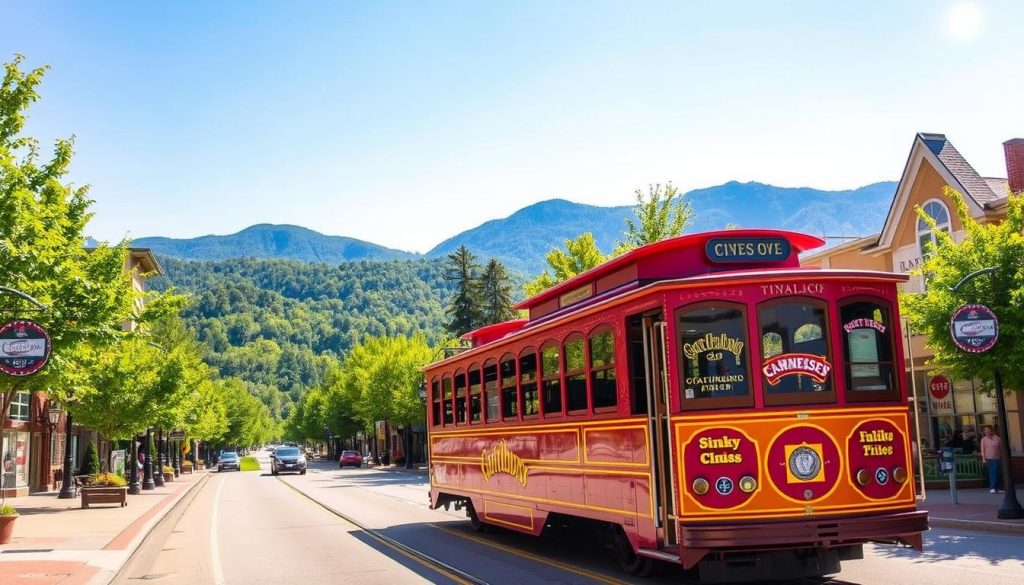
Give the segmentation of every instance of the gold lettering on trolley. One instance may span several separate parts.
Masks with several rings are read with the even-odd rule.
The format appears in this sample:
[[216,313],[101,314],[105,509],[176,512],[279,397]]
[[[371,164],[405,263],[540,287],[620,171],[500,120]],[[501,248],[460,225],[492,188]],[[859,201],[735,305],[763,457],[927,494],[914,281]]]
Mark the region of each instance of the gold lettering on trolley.
[[481,469],[484,479],[488,480],[497,473],[506,473],[516,478],[522,486],[526,487],[528,470],[522,459],[507,448],[506,441],[503,439],[489,451],[485,448],[482,452]]
[[777,295],[815,294],[820,294],[824,292],[824,285],[815,283],[793,283],[791,284],[765,284],[761,285],[762,294],[770,296]]
[[734,354],[736,366],[740,365],[744,343],[736,338],[732,338],[725,334],[714,335],[708,332],[704,337],[693,342],[684,344],[683,349],[684,355],[689,359],[693,360],[698,358],[700,354],[711,351],[727,351]]

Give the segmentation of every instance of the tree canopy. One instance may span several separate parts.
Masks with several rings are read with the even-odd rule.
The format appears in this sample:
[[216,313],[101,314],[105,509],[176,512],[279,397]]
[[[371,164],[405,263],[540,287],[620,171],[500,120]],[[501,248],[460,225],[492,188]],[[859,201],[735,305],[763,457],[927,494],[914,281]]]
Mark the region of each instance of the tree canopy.
[[[945,193],[952,201],[966,235],[958,244],[949,233],[936,227],[934,221],[919,208],[917,214],[931,224],[936,243],[930,244],[918,274],[925,276],[926,292],[918,294],[902,294],[900,301],[903,313],[914,330],[926,336],[928,346],[934,351],[930,363],[957,378],[983,380],[983,388],[991,389],[994,372],[998,368],[1008,389],[1024,388],[1024,369],[1009,366],[1024,363],[1024,263],[1024,196],[1010,194],[1006,217],[1003,221],[981,224],[972,217],[961,194],[947,187]],[[983,304],[992,309],[999,319],[999,341],[993,349],[983,354],[969,354],[956,347],[951,340],[949,322],[954,312],[965,303]],[[991,278],[983,276],[973,279],[954,292],[953,288],[967,275],[980,269],[995,268]]]

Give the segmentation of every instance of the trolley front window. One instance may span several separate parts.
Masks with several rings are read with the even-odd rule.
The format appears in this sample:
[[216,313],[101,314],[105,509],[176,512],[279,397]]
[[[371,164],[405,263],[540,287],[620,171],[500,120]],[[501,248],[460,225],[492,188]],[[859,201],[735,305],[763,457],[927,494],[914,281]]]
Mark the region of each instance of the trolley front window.
[[701,303],[680,308],[676,312],[676,328],[680,355],[678,361],[682,370],[680,403],[683,410],[745,406],[753,406],[753,396],[750,378],[746,312],[744,306],[727,303]]
[[855,300],[840,305],[839,309],[842,329],[843,350],[845,361],[845,374],[847,389],[846,397],[848,401],[890,400],[900,398],[894,372],[893,349],[893,328],[889,308],[884,304],[871,300]]
[[808,299],[789,299],[762,304],[758,309],[762,356],[761,371],[766,405],[835,402],[835,392],[833,362],[829,345],[827,309],[824,302]]

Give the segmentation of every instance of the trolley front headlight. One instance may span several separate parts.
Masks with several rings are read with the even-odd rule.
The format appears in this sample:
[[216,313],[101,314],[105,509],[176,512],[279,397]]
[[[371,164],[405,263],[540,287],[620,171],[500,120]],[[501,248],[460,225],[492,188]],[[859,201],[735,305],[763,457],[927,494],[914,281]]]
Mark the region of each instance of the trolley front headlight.
[[693,481],[692,488],[694,492],[698,495],[705,495],[709,491],[710,485],[706,479],[702,477],[698,477]]
[[866,469],[862,468],[857,471],[856,476],[857,483],[861,486],[867,486],[871,479],[871,473]]
[[892,477],[896,483],[904,483],[907,479],[908,475],[906,469],[900,466],[895,468],[892,472]]
[[750,493],[754,491],[757,487],[757,480],[753,477],[748,475],[741,478],[739,482],[739,489],[745,493]]

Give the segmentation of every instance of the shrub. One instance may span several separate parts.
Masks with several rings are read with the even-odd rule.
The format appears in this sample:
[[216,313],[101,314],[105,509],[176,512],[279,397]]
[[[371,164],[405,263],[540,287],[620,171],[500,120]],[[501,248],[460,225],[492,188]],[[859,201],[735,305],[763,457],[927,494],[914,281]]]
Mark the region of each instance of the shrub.
[[173,467],[168,465],[164,465],[162,469],[162,472],[166,474],[172,474],[174,473],[174,469]]
[[116,487],[122,487],[127,485],[127,482],[124,477],[114,473],[104,472],[92,475],[89,480],[88,485],[93,486]]
[[83,461],[83,466],[81,470],[81,475],[93,475],[100,472],[100,465],[98,455],[93,443],[90,441],[87,445]]
[[7,516],[18,516],[18,512],[14,506],[10,504],[4,504],[0,506],[0,517]]

